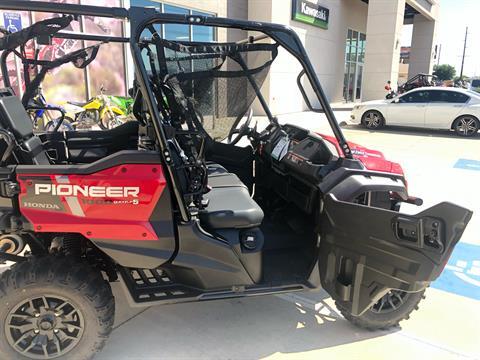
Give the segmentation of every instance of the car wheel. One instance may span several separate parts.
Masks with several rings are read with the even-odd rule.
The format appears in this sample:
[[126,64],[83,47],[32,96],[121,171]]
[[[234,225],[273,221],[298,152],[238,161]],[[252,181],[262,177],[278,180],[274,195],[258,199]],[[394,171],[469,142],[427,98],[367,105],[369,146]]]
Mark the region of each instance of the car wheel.
[[424,294],[425,290],[413,293],[409,293],[399,290],[391,290],[386,294],[382,298],[363,314],[359,316],[353,316],[350,311],[337,302],[336,306],[344,317],[346,319],[356,326],[370,330],[381,330],[390,328],[398,325],[400,321],[408,319],[410,315],[414,310],[418,310],[418,305],[421,300],[425,298]]
[[463,115],[455,120],[452,126],[458,136],[469,137],[477,133],[480,127],[480,123],[478,119],[472,116],[468,115]]
[[363,114],[362,119],[362,124],[368,129],[377,129],[381,128],[384,124],[384,119],[381,113],[377,111],[373,110],[368,110]]
[[83,360],[90,359],[102,348],[112,329],[114,318],[114,300],[110,286],[103,278],[100,272],[84,262],[66,257],[44,256],[16,264],[0,276],[0,348],[1,359],[55,359],[59,360],[74,359]]

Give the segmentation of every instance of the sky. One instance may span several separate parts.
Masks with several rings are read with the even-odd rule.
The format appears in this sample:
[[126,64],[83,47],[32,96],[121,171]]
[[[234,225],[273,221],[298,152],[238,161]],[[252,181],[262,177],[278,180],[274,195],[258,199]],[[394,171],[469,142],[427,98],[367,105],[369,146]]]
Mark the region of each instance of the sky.
[[[436,43],[441,45],[440,64],[451,64],[457,69],[457,76],[460,72],[461,62],[466,25],[468,27],[468,31],[466,55],[464,67],[464,74],[470,76],[480,76],[480,0],[440,0],[440,16],[437,28],[437,38]],[[411,40],[411,33],[412,25],[404,27],[402,41],[402,45],[409,45]]]

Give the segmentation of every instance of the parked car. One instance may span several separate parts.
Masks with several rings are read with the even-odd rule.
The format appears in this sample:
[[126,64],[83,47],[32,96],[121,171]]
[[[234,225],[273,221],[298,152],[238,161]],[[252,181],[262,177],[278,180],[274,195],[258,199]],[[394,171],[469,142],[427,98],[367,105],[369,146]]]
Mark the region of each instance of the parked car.
[[361,124],[370,129],[378,129],[386,125],[390,125],[437,129],[454,130],[459,136],[473,136],[480,129],[480,94],[470,90],[455,88],[422,87],[412,90],[393,99],[378,100],[365,102],[357,105],[353,108],[349,124]]

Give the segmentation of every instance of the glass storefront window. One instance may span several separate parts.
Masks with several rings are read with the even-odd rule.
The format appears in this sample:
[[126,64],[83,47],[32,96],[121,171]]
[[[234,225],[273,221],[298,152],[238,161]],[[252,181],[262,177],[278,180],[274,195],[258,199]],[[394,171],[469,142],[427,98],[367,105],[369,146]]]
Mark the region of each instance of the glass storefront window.
[[344,88],[343,92],[345,101],[350,102],[362,99],[361,98],[361,91],[363,68],[365,54],[366,34],[349,29],[348,28],[346,43],[345,63],[344,84]]
[[[165,33],[164,35],[165,39],[169,40],[190,41],[190,25],[172,24],[165,24],[164,27]],[[167,13],[171,13],[189,15],[190,11],[187,9],[175,6],[164,4],[163,12]]]

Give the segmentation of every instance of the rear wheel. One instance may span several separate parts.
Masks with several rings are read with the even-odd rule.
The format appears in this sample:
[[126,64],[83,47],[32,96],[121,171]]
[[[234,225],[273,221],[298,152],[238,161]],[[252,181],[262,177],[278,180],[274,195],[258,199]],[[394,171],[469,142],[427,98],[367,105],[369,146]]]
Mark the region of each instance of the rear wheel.
[[371,129],[373,130],[381,128],[384,124],[384,119],[381,113],[375,110],[368,110],[363,114],[362,119],[362,123],[367,129]]
[[425,290],[414,293],[409,293],[399,290],[391,290],[368,310],[360,316],[354,316],[345,308],[336,301],[336,306],[343,316],[354,325],[371,330],[387,329],[398,325],[402,320],[406,320],[410,317],[411,312],[418,309],[418,305],[421,300],[425,298],[424,294]]
[[65,257],[55,257],[47,256],[14,265],[12,269],[3,273],[0,279],[0,301],[3,305],[0,309],[0,351],[2,358],[15,359],[91,359],[103,346],[112,329],[114,318],[114,301],[110,286],[103,278],[100,272],[83,262]]
[[480,127],[480,123],[478,119],[472,116],[468,115],[463,115],[455,120],[452,126],[458,136],[469,137],[477,133]]

